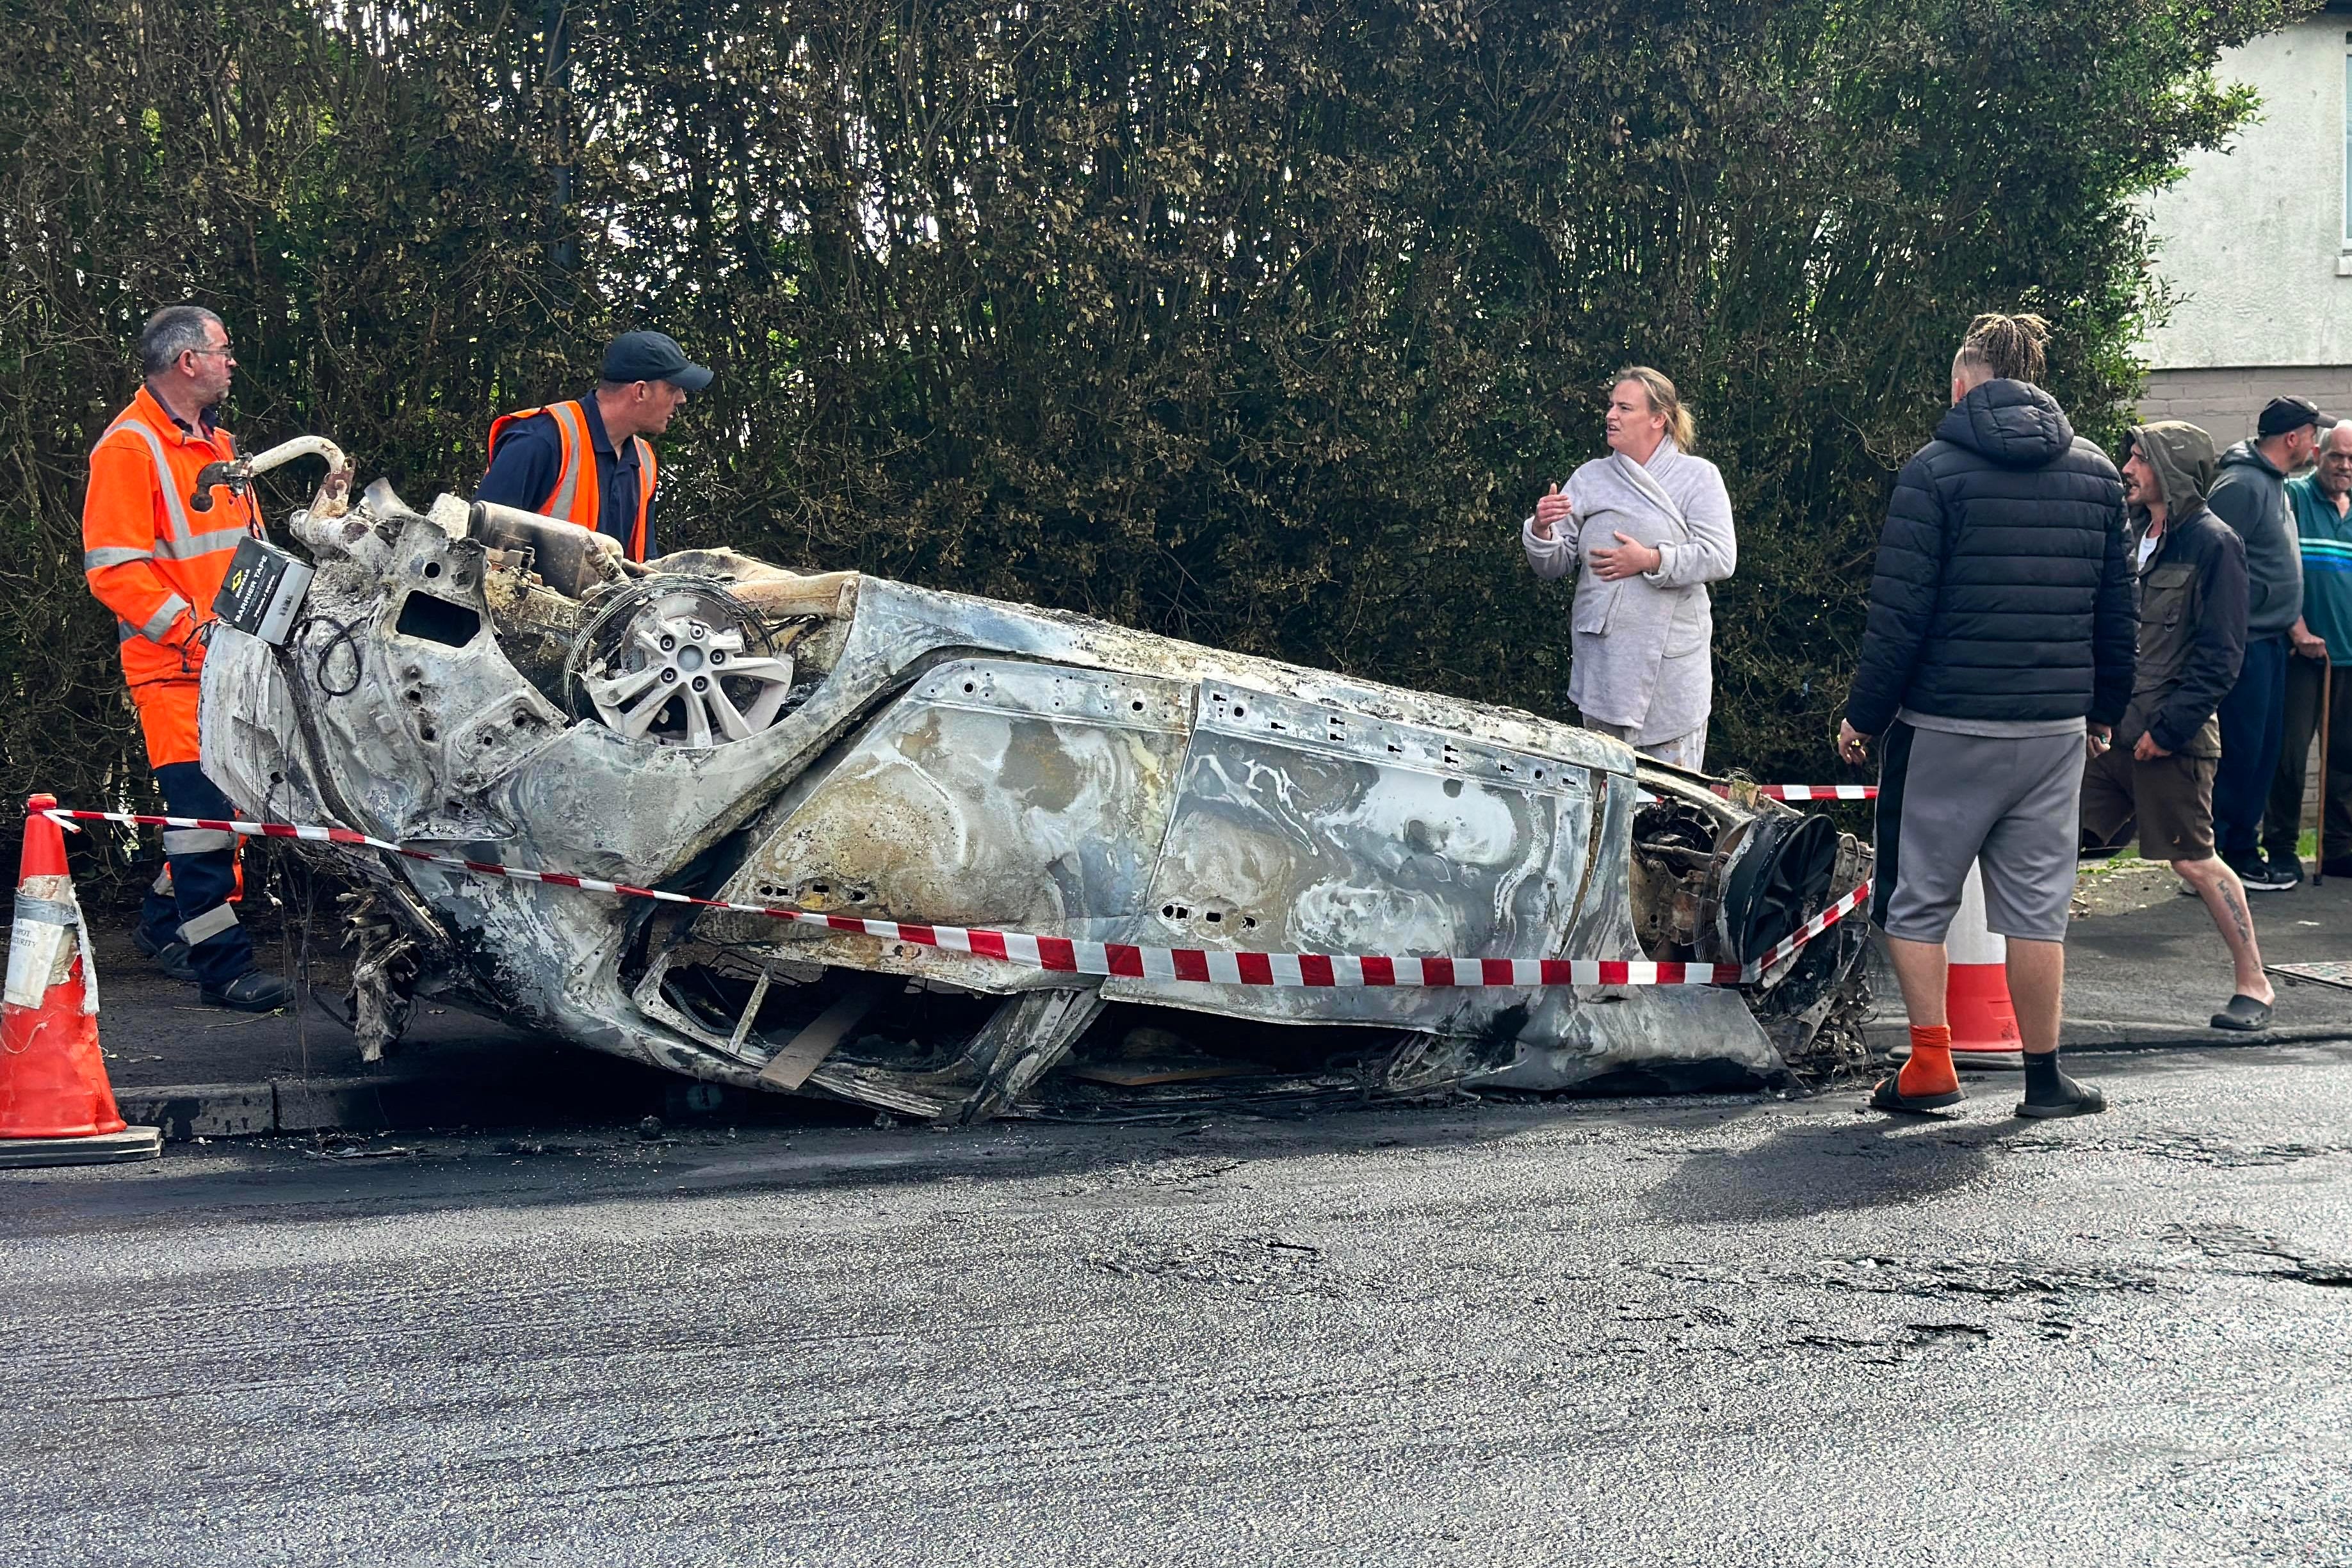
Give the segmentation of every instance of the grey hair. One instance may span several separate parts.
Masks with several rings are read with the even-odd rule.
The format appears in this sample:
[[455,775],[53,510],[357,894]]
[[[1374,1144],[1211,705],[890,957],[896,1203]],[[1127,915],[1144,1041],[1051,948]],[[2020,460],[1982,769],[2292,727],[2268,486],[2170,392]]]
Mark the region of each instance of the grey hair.
[[143,325],[137,350],[142,374],[150,379],[169,372],[183,353],[209,347],[208,325],[225,325],[215,312],[198,305],[184,304],[166,307],[154,312]]

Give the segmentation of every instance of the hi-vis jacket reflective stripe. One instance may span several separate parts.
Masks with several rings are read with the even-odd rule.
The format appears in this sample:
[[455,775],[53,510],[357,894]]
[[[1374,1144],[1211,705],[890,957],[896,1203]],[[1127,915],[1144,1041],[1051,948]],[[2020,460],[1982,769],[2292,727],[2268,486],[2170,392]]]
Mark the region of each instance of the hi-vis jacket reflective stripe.
[[158,681],[194,682],[205,652],[193,639],[197,627],[213,617],[211,608],[239,540],[261,530],[253,501],[214,486],[210,511],[194,510],[187,502],[203,466],[235,456],[234,438],[221,428],[186,434],[144,387],[99,440],[90,457],[90,478],[83,509],[84,569],[90,590],[118,617],[118,639],[125,680],[134,687]]
[[[561,441],[561,469],[554,487],[535,510],[597,530],[602,517],[598,475],[583,403],[575,400],[520,411],[495,419],[488,432],[488,447],[493,460],[500,438],[510,425],[543,413],[552,417]],[[625,546],[628,559],[640,562],[646,559],[647,519],[657,478],[655,454],[649,444],[640,435],[634,438],[640,477],[634,525]]]

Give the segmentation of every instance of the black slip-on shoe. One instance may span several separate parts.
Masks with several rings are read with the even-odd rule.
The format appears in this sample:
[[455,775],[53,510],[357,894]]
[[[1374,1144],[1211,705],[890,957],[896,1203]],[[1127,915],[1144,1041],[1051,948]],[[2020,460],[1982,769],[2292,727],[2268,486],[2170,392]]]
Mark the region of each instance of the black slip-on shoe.
[[2061,1073],[2058,1095],[2053,1098],[2040,1100],[2030,1098],[2019,1103],[2015,1114],[2024,1118],[2045,1119],[2099,1113],[2107,1109],[2104,1095],[2097,1088],[2081,1083]]
[[206,987],[202,989],[202,999],[206,1003],[251,1013],[268,1013],[288,1005],[292,994],[292,987],[281,977],[269,974],[257,968],[239,975],[217,988]]
[[2210,1027],[2219,1030],[2243,1032],[2260,1031],[2269,1027],[2273,1017],[2273,1005],[2243,994],[2234,995],[2225,1009],[2210,1017]]
[[1951,1106],[1963,1101],[1965,1093],[1958,1090],[1943,1093],[1917,1096],[1906,1096],[1897,1088],[1899,1073],[1889,1075],[1875,1086],[1869,1103],[1873,1108],[1885,1111],[1914,1113]]
[[2328,877],[2352,879],[2352,856],[2325,858],[2320,862],[2319,868],[2322,874]]

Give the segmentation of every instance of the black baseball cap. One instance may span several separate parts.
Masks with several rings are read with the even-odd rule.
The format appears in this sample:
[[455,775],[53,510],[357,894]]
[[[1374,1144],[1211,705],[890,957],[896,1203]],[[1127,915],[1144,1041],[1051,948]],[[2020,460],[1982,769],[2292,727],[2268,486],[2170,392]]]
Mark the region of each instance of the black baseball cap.
[[2260,413],[2257,427],[2258,438],[2266,439],[2285,434],[2307,425],[2317,426],[2332,423],[2310,400],[2296,396],[2282,396],[2272,399]]
[[614,339],[608,347],[603,362],[602,380],[615,382],[667,381],[688,392],[698,392],[708,387],[714,378],[710,370],[689,361],[676,340],[657,331],[642,330],[625,333]]

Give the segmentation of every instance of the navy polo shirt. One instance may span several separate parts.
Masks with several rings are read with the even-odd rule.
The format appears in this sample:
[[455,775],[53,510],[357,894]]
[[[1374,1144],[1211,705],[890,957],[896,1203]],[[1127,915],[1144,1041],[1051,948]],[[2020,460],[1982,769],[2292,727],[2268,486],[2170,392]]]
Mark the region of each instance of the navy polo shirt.
[[[473,499],[536,511],[550,498],[562,471],[562,443],[553,414],[541,413],[508,428],[499,441],[488,471]],[[616,453],[593,394],[581,400],[596,468],[599,499],[598,530],[626,546],[635,526],[640,479],[635,442]],[[646,554],[649,560],[659,553],[655,541],[655,514],[659,503],[657,488],[654,504],[647,508]]]

